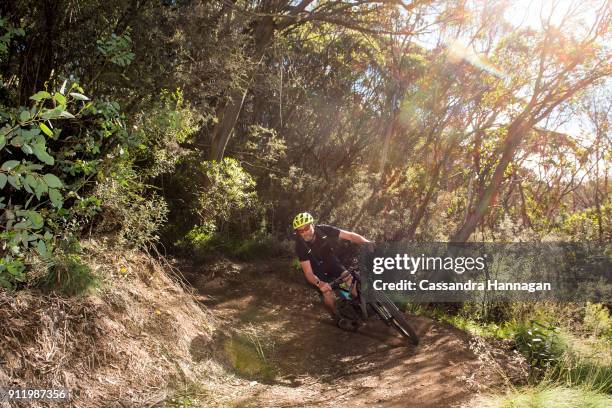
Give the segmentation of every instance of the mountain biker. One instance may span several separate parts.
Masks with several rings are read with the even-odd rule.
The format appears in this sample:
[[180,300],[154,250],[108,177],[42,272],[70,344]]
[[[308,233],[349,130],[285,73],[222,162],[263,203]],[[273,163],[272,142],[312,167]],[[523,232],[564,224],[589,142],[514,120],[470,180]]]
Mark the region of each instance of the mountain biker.
[[[329,283],[340,276],[346,269],[334,253],[332,242],[338,238],[358,244],[373,244],[372,242],[360,235],[353,232],[346,231],[330,225],[315,225],[313,216],[307,212],[302,212],[295,216],[293,223],[293,228],[296,234],[295,249],[306,280],[318,288],[324,305],[340,329],[349,330],[354,330],[353,322],[340,316],[336,304],[334,292]],[[350,274],[344,282],[349,285],[353,282]],[[356,297],[356,287],[351,294]]]

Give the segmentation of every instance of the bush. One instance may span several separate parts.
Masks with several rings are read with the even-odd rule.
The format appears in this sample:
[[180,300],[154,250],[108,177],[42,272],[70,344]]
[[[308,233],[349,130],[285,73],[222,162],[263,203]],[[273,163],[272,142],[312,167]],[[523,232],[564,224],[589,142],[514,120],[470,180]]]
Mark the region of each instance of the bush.
[[82,295],[86,294],[92,289],[98,286],[99,282],[91,270],[76,253],[58,253],[52,259],[49,265],[48,274],[40,280],[38,286],[51,290],[60,292],[64,295],[71,296]]
[[515,343],[517,348],[528,360],[534,369],[545,369],[559,361],[567,349],[567,345],[562,337],[558,328],[551,325],[543,324],[534,320],[529,321],[531,322],[519,324],[516,329],[514,336]]
[[214,226],[208,225],[195,227],[186,234],[184,238],[178,241],[175,245],[183,255],[192,259],[196,262],[201,262],[212,259],[220,254],[226,255],[241,260],[246,260],[263,259],[278,255],[283,251],[272,236],[262,233],[255,234],[250,237],[243,239],[226,237],[215,232]]
[[[26,272],[34,255],[51,265],[58,243],[82,236],[83,231],[110,232],[116,234],[118,243],[141,247],[158,239],[156,232],[166,219],[167,205],[145,182],[143,174],[156,174],[167,166],[156,159],[147,164],[146,160],[138,164],[139,152],[146,151],[160,155],[173,138],[184,140],[193,129],[193,121],[182,104],[179,94],[162,99],[158,112],[161,116],[148,134],[141,130],[129,131],[118,103],[111,101],[91,101],[76,83],[67,88],[65,83],[59,91],[40,91],[30,97],[30,106],[9,107],[0,105],[0,189],[3,193],[0,199],[0,221],[4,227],[0,234],[3,256],[0,262],[0,286],[14,290],[27,280]],[[165,137],[158,141],[161,133]]]
[[29,253],[35,251],[41,258],[50,259],[58,240],[79,232],[91,216],[97,211],[96,202],[91,196],[91,179],[95,176],[101,177],[105,168],[114,163],[107,156],[129,145],[128,138],[116,105],[104,102],[90,102],[78,85],[74,84],[69,88],[53,92],[41,91],[31,96],[32,106],[12,108],[0,105],[0,189],[11,198],[7,204],[0,198],[0,209],[5,209],[0,219],[5,225],[0,237],[6,250],[3,263],[6,267],[0,271],[0,283],[5,287],[13,287],[23,278],[7,265],[25,264]]
[[604,305],[600,304],[587,302],[585,307],[584,324],[585,326],[594,336],[599,337],[612,338],[612,319],[608,310]]
[[101,213],[96,219],[96,228],[97,232],[112,233],[117,236],[116,245],[143,248],[159,239],[157,232],[167,220],[168,207],[165,200],[153,192],[147,192],[147,187],[131,166],[122,166],[121,168],[117,168],[111,177],[106,179],[97,186],[94,194],[101,199]]
[[163,234],[165,242],[172,244],[183,252],[202,254],[207,251],[229,251],[235,256],[241,254],[247,256],[251,253],[263,250],[271,240],[267,238],[263,239],[264,245],[258,245],[257,242],[247,243],[251,238],[258,239],[265,235],[266,227],[264,223],[264,209],[257,197],[254,178],[242,168],[236,160],[227,157],[220,163],[203,160],[199,154],[190,154],[181,160],[165,191],[170,209],[169,217],[170,221]]

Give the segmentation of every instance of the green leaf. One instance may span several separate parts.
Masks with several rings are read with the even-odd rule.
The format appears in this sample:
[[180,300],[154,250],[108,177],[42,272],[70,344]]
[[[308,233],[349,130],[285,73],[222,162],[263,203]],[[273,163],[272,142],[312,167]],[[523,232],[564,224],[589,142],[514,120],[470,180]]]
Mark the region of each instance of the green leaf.
[[21,147],[21,146],[24,142],[24,137],[22,136],[22,132],[19,132],[19,134],[13,138],[11,140],[11,145],[17,147]]
[[71,92],[69,95],[78,100],[84,101],[88,101],[91,99],[86,96],[82,94],[74,92]]
[[28,110],[24,110],[20,113],[19,117],[19,121],[23,123],[23,122],[27,122],[30,118],[30,113]]
[[35,192],[35,194],[38,200],[40,200],[42,195],[48,192],[48,187],[44,180],[41,178],[37,178],[37,183],[35,187],[34,186]]
[[1,169],[5,171],[9,171],[13,169],[18,165],[20,164],[20,162],[16,160],[8,160],[10,161],[6,161],[1,167]]
[[33,149],[34,153],[38,159],[45,163],[45,164],[52,165],[54,164],[54,158],[47,153],[45,147],[38,144],[37,144],[32,147],[34,148]]
[[5,186],[7,182],[7,175],[3,173],[0,173],[0,189],[3,189]]
[[61,208],[62,206],[62,195],[58,190],[51,188],[49,188],[48,192],[53,206],[57,208]]
[[47,136],[52,137],[53,137],[53,133],[44,123],[40,123],[39,126],[40,128]]
[[43,91],[39,91],[34,94],[35,95],[30,96],[30,100],[31,99],[34,101],[42,101],[43,99],[47,99],[51,97],[51,95],[49,92]]
[[44,220],[43,217],[37,212],[31,210],[27,212],[28,219],[31,221],[33,228],[37,229],[42,228],[44,224]]
[[20,179],[15,176],[10,175],[7,177],[9,184],[11,184],[14,188],[18,189],[21,189],[21,186],[19,180]]
[[[31,188],[27,183],[24,183],[22,184],[24,188],[29,194],[33,194],[33,190]],[[23,181],[23,180],[24,179],[20,180]]]
[[58,115],[63,118],[67,118],[72,119],[76,117],[70,113],[66,111],[63,111]]
[[25,153],[29,155],[33,153],[33,150],[31,146],[27,144],[25,144],[21,146],[21,150]]
[[50,188],[59,188],[63,187],[63,184],[59,178],[52,174],[48,173],[43,176],[44,180]]
[[37,187],[38,183],[36,180],[36,178],[31,174],[27,174],[25,178],[25,182],[30,186],[35,189]]
[[[13,227],[13,229],[17,230],[21,230],[29,228],[31,226],[31,222],[29,220],[25,220],[15,224]],[[27,243],[27,238],[26,241]]]
[[64,110],[60,107],[58,107],[53,109],[47,110],[43,112],[42,117],[44,120],[55,119],[60,118],[60,113]]
[[5,146],[6,142],[6,137],[4,135],[0,135],[0,149],[1,149]]
[[56,92],[53,97],[54,100],[60,105],[66,106],[66,100],[65,96],[58,92]]
[[47,251],[46,246],[44,241],[40,240],[37,243],[37,251],[42,257],[46,257]]
[[47,99],[51,97],[50,93],[49,93],[45,91],[40,91],[30,97],[30,99],[36,101],[40,101],[44,99]]

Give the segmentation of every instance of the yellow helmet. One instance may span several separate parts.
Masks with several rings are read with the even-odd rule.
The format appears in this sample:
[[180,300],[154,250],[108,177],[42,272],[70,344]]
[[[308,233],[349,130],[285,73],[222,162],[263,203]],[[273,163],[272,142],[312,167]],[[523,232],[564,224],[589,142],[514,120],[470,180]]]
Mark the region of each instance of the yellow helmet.
[[314,222],[314,218],[313,217],[310,213],[306,212],[302,212],[295,216],[293,220],[293,229],[297,229],[303,226]]

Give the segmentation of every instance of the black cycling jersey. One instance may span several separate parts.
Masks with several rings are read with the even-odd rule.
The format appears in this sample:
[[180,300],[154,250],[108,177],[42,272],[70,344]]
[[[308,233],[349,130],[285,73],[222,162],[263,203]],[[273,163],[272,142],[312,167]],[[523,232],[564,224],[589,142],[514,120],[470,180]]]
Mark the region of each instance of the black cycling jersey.
[[327,225],[315,225],[315,235],[313,240],[309,242],[297,235],[295,249],[300,262],[309,260],[313,269],[314,274],[322,280],[328,282],[338,277],[345,269],[334,253],[334,246],[335,242],[339,236],[340,229]]

